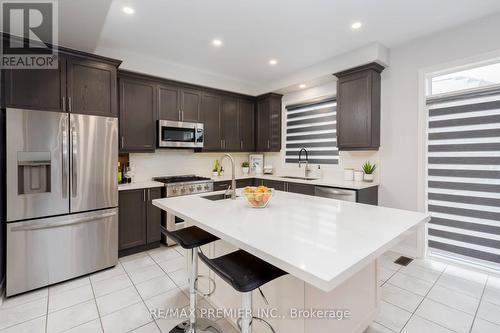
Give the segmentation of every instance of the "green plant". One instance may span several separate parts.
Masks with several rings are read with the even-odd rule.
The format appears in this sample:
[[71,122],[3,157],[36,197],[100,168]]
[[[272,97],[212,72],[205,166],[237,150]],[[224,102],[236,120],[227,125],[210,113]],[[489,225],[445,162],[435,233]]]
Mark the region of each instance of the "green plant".
[[243,163],[242,161],[241,167],[246,168],[250,167],[249,166],[249,162],[248,161],[244,161]]
[[219,160],[216,160],[215,163],[214,167],[212,171],[215,172],[219,172],[220,168]]
[[365,174],[371,174],[375,171],[376,167],[376,164],[372,164],[368,161],[366,161],[362,166],[362,168]]

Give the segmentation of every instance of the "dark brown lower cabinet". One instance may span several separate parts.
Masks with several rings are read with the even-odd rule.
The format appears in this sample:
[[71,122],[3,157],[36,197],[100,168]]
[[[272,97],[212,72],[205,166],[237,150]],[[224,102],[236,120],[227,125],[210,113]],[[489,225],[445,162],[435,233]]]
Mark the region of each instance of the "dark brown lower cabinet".
[[314,185],[305,184],[301,183],[296,183],[288,182],[287,185],[287,192],[297,193],[301,194],[314,196],[315,192],[315,188]]
[[[236,187],[239,188],[243,188],[247,186],[255,186],[256,184],[255,185],[256,180],[253,178],[250,178],[246,179],[242,179],[236,180]],[[224,181],[220,181],[214,182],[214,191],[216,191],[227,190],[231,184],[231,180],[228,180]]]
[[161,237],[160,229],[161,217],[161,210],[152,205],[151,200],[161,197],[161,188],[154,188],[152,189],[143,189],[120,191],[119,194],[119,255],[126,255],[144,250],[144,249],[159,246],[159,242]]
[[148,213],[147,222],[147,243],[159,242],[161,239],[161,233],[160,226],[161,222],[162,210],[157,207],[153,205],[151,201],[157,199],[161,198],[161,188],[149,188],[149,193],[147,205],[147,215]]
[[279,191],[285,191],[285,182],[283,181],[277,181],[273,180],[263,179],[262,181],[262,185],[268,187],[268,188],[272,188]]

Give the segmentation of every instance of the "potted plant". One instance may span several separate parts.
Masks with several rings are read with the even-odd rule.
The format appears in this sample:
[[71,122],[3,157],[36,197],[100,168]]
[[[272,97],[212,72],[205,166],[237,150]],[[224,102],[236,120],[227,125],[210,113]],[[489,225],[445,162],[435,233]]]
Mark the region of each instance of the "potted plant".
[[362,168],[364,173],[364,181],[368,182],[372,182],[374,180],[374,176],[373,174],[376,168],[376,164],[373,164],[368,161],[367,161],[363,164]]
[[214,177],[218,177],[220,174],[220,167],[219,160],[216,160],[215,163],[214,168],[212,170],[212,176]]
[[241,165],[243,174],[245,174],[245,175],[249,173],[249,162],[247,161],[243,161]]

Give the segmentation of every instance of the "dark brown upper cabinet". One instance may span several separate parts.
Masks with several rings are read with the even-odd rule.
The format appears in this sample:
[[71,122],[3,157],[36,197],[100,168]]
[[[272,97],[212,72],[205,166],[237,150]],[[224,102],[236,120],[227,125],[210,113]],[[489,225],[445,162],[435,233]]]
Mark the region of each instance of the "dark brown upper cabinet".
[[381,80],[380,74],[385,67],[376,63],[366,65],[334,74],[338,78],[337,89],[337,143],[339,150],[378,150],[380,143],[380,114]]
[[255,151],[255,104],[253,100],[249,100],[239,99],[239,120],[240,142],[240,150],[246,152]]
[[282,117],[282,95],[271,93],[257,97],[256,132],[256,151],[263,152],[279,152],[281,149],[281,129],[282,125],[281,121]]
[[198,122],[200,119],[201,92],[198,90],[182,88],[180,91],[181,101],[181,121],[190,122]]
[[202,151],[229,151],[236,152],[243,151],[247,152],[254,151],[255,147],[254,138],[255,104],[253,100],[241,98],[235,95],[204,93],[202,96],[201,108],[202,120],[204,123],[204,146]]
[[114,117],[118,117],[117,100],[117,69],[115,66],[100,62],[82,58],[70,57],[67,63],[67,80],[68,102],[68,111],[74,113],[103,116]]
[[181,117],[180,110],[180,92],[178,88],[174,86],[160,85],[158,87],[158,107],[159,111],[158,119],[167,120],[180,121]]
[[203,151],[221,151],[222,147],[221,139],[222,137],[221,121],[222,97],[218,95],[212,94],[204,93],[201,99],[202,121],[204,124],[204,144]]
[[57,69],[18,69],[5,71],[5,101],[6,107],[20,108],[45,111],[70,112],[85,114],[116,117],[118,113],[117,108],[117,68],[120,62],[112,59],[92,55],[63,48],[59,48]]
[[60,55],[58,59],[58,69],[19,69],[5,70],[5,102],[7,107],[48,111],[52,111],[61,112],[65,111],[66,101],[66,58]]
[[200,121],[200,108],[202,95],[200,90],[181,87],[173,85],[166,85],[160,84],[158,87],[159,109],[159,119],[164,120],[192,122],[196,122]]
[[156,83],[148,80],[124,76],[120,75],[119,82],[120,91],[119,94],[120,100],[119,104],[120,114],[120,151],[125,152],[154,152],[156,145],[157,86]]
[[236,98],[226,97],[222,99],[222,114],[221,118],[222,122],[222,151],[239,151],[241,148],[241,144],[239,127],[238,106],[238,101]]

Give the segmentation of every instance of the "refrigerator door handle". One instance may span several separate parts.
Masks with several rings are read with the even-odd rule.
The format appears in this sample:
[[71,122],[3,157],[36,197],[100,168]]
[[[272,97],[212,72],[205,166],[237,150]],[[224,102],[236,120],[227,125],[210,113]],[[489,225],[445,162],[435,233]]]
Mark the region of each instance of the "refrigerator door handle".
[[69,164],[68,155],[68,123],[67,125],[68,119],[65,115],[62,119],[62,124],[61,128],[62,136],[62,145],[61,149],[62,149],[61,155],[62,159],[62,197],[67,199],[68,193],[68,176],[69,178],[68,171]]
[[23,226],[15,227],[11,228],[11,232],[19,231],[38,230],[43,229],[47,229],[84,223],[99,220],[105,219],[116,215],[116,212],[108,212],[110,213],[100,214],[102,215],[84,217],[61,221],[49,223],[40,223]]
[[78,168],[77,166],[78,162],[77,157],[78,159],[78,135],[75,124],[74,125],[74,121],[72,118],[71,124],[72,148],[71,146],[72,156],[72,181],[71,185],[72,191],[72,196],[75,197],[77,196],[78,183],[77,179],[78,173]]

